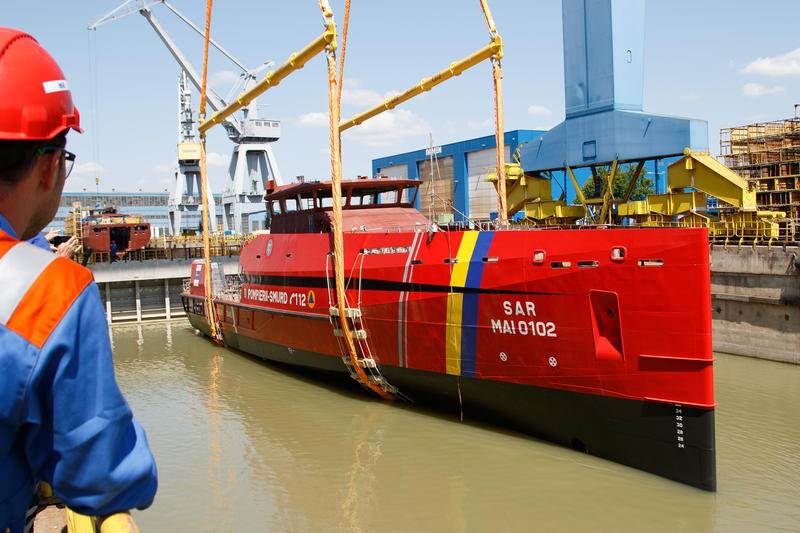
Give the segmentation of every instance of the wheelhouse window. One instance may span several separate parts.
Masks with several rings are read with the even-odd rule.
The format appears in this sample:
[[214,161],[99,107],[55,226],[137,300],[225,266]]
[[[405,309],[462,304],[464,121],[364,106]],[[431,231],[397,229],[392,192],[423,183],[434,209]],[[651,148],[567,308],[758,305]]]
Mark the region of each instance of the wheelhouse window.
[[269,202],[269,205],[272,216],[277,215],[283,214],[283,210],[282,210],[280,201],[278,200],[273,200]]
[[283,200],[284,208],[284,213],[290,213],[298,211],[298,198],[287,198]]

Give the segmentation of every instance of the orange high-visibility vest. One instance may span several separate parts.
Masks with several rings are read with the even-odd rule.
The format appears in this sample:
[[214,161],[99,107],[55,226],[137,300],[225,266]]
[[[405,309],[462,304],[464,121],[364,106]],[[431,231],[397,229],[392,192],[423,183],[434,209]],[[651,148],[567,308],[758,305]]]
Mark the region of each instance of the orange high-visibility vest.
[[28,243],[16,240],[0,229],[0,323],[21,336],[40,349],[75,300],[93,279],[91,271],[66,258],[60,257]]

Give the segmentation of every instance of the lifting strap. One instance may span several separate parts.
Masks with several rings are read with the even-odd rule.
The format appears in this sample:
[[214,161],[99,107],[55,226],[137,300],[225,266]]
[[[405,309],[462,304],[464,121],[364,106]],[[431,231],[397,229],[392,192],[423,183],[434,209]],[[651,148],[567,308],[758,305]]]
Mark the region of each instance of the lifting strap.
[[[502,70],[500,61],[502,57],[502,47],[501,49],[491,57],[492,64],[496,128],[495,127],[497,176],[498,184],[497,190],[498,194],[498,222],[503,226],[507,224],[507,206],[505,172],[505,159],[503,106],[502,93]],[[485,17],[492,41],[500,41],[498,33],[486,0],[479,0]]]
[[[343,235],[341,179],[341,162],[337,80],[335,49],[335,40],[326,47],[326,53],[328,68],[328,84],[331,157],[331,175],[334,253],[334,268],[336,303],[341,318],[340,322],[345,346],[353,367],[361,383],[385,399],[394,399],[393,395],[385,391],[370,381],[360,364],[352,331],[346,319],[346,308],[343,251]],[[318,0],[325,19],[329,19],[333,25],[332,16],[327,0]]]
[[349,25],[350,0],[346,0],[344,21],[343,26],[343,31],[341,55],[339,63],[338,88],[337,89],[337,102],[338,110],[337,121],[340,121],[341,103],[341,95],[343,83],[343,71],[345,56],[347,37]]
[[[206,135],[202,131],[200,148],[201,156],[200,160],[201,176],[202,217],[205,277],[205,292],[207,304],[209,325],[212,337],[218,344],[222,344],[222,339],[217,322],[216,311],[213,304],[212,293],[210,254],[210,239],[209,232],[210,224],[208,219],[207,176]],[[213,0],[207,0],[204,43],[204,52],[201,97],[199,114],[202,120],[205,116],[208,64],[208,51],[209,47],[211,14]]]

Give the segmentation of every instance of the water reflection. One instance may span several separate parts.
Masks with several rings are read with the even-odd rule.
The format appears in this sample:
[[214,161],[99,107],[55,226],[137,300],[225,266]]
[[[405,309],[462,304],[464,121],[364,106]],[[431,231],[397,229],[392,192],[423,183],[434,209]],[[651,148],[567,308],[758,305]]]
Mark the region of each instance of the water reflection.
[[793,530],[800,521],[800,450],[800,367],[720,355],[716,372],[719,493],[712,494],[541,441],[413,408],[374,401],[346,379],[340,387],[263,363],[196,337],[188,326],[178,323],[113,328],[118,379],[147,432],[159,465],[160,489],[154,508],[135,517],[143,531],[509,531],[582,529],[589,531],[714,531]]

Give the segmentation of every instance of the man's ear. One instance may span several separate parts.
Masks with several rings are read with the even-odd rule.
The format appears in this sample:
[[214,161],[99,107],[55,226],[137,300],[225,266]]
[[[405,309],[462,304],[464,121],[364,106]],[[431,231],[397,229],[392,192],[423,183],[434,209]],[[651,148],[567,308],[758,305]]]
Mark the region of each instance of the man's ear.
[[53,189],[58,179],[57,174],[61,156],[61,151],[57,150],[52,150],[38,157],[35,168],[38,174],[38,187],[43,192],[48,192]]

